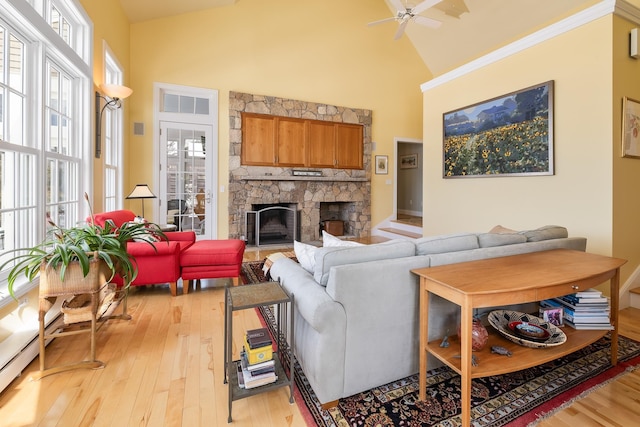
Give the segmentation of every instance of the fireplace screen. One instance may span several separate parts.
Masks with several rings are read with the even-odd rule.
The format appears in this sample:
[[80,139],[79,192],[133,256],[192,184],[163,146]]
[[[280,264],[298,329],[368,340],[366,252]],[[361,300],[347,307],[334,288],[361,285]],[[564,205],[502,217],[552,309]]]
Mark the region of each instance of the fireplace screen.
[[296,204],[273,204],[269,205],[253,205],[252,210],[245,213],[245,218],[246,236],[247,244],[257,246],[279,244],[292,244],[297,239],[298,233],[298,214]]

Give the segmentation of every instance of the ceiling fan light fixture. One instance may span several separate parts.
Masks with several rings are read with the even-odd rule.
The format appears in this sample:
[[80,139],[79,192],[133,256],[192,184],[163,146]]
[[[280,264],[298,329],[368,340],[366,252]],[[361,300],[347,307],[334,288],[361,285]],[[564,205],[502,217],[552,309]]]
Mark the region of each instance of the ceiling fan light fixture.
[[431,28],[436,28],[440,26],[441,22],[434,19],[419,15],[419,14],[444,0],[424,0],[416,5],[414,6],[413,2],[409,2],[405,1],[404,3],[400,0],[388,0],[397,12],[392,18],[383,19],[378,21],[370,22],[367,26],[371,26],[394,20],[397,21],[399,25],[394,37],[395,40],[401,38],[409,21],[413,21],[420,25],[421,25]]

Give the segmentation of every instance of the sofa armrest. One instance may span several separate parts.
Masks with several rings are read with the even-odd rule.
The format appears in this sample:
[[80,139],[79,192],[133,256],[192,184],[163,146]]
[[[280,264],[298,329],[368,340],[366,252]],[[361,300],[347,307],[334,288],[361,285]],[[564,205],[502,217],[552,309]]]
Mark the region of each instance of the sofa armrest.
[[[413,256],[408,257],[332,267],[327,284],[327,294],[344,307],[347,317],[344,394],[348,395],[416,373],[419,367],[419,278],[410,270],[429,266],[430,261],[428,256]],[[429,323],[429,329],[436,327],[438,322]]]
[[287,293],[294,295],[296,309],[309,325],[319,332],[338,327],[346,327],[346,317],[343,307],[335,302],[327,293],[324,287],[315,282],[314,278],[297,263],[289,258],[282,258],[275,261],[270,270],[272,278],[279,281]]
[[180,243],[173,241],[161,241],[152,243],[144,242],[127,242],[127,253],[128,253],[135,258],[139,257],[165,255],[175,253],[175,255],[179,257],[180,247]]
[[285,290],[294,296],[295,338],[294,352],[320,402],[324,403],[333,401],[345,396],[343,382],[345,371],[345,356],[347,345],[345,338],[347,319],[344,308],[327,294],[324,287],[315,282],[312,276],[297,263],[286,257],[275,261],[270,270],[272,277],[277,278]]

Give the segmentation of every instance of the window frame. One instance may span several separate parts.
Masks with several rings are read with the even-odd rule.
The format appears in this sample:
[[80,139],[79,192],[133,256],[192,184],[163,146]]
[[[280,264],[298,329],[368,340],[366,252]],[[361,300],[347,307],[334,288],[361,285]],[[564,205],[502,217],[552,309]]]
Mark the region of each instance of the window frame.
[[[22,120],[24,132],[23,141],[36,141],[30,144],[13,144],[6,141],[0,141],[7,151],[35,155],[35,181],[28,186],[35,192],[34,223],[26,233],[33,234],[30,245],[43,240],[46,230],[46,213],[50,208],[47,199],[46,167],[48,159],[53,158],[76,164],[77,173],[72,194],[68,194],[65,201],[55,203],[74,204],[75,216],[68,219],[67,225],[74,225],[88,216],[89,208],[83,197],[84,193],[90,194],[93,182],[92,139],[93,109],[92,96],[93,92],[92,53],[93,24],[77,0],[7,0],[0,4],[0,23],[12,33],[18,34],[25,43],[25,73],[24,77],[25,97],[24,116]],[[47,116],[46,97],[48,84],[46,70],[49,61],[72,78],[68,113],[74,122],[69,135],[69,143],[78,147],[71,157],[47,151]],[[53,5],[60,10],[75,28],[69,44],[53,29],[41,12],[48,6]],[[0,308],[14,302],[7,290],[7,269],[0,272]],[[14,286],[17,299],[38,286],[39,279],[29,282],[21,276]],[[14,203],[3,211],[14,211],[23,208]],[[0,265],[4,260],[0,256]],[[6,181],[14,180],[13,176]],[[66,185],[67,190],[73,187]]]

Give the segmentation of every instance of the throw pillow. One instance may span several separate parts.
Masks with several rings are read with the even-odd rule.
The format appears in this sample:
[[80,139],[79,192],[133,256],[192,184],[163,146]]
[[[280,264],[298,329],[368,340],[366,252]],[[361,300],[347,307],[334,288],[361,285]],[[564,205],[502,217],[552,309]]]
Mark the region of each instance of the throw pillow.
[[314,274],[315,266],[315,252],[318,248],[312,245],[306,244],[296,241],[294,241],[294,251],[295,255],[303,269],[310,273],[310,274]]
[[330,234],[323,230],[322,233],[323,247],[339,247],[358,246],[362,246],[363,244],[356,242],[343,240],[337,237]]
[[497,225],[490,230],[489,233],[500,234],[512,234],[517,233],[517,231],[504,227],[500,225]]
[[[148,234],[142,235],[132,238],[134,242],[157,242],[161,240],[161,238],[154,234]],[[128,223],[135,224],[145,224],[145,227],[149,229],[159,229],[158,225],[154,223],[150,223],[149,221],[142,217],[136,216],[133,220]],[[126,222],[122,227],[126,226]]]

